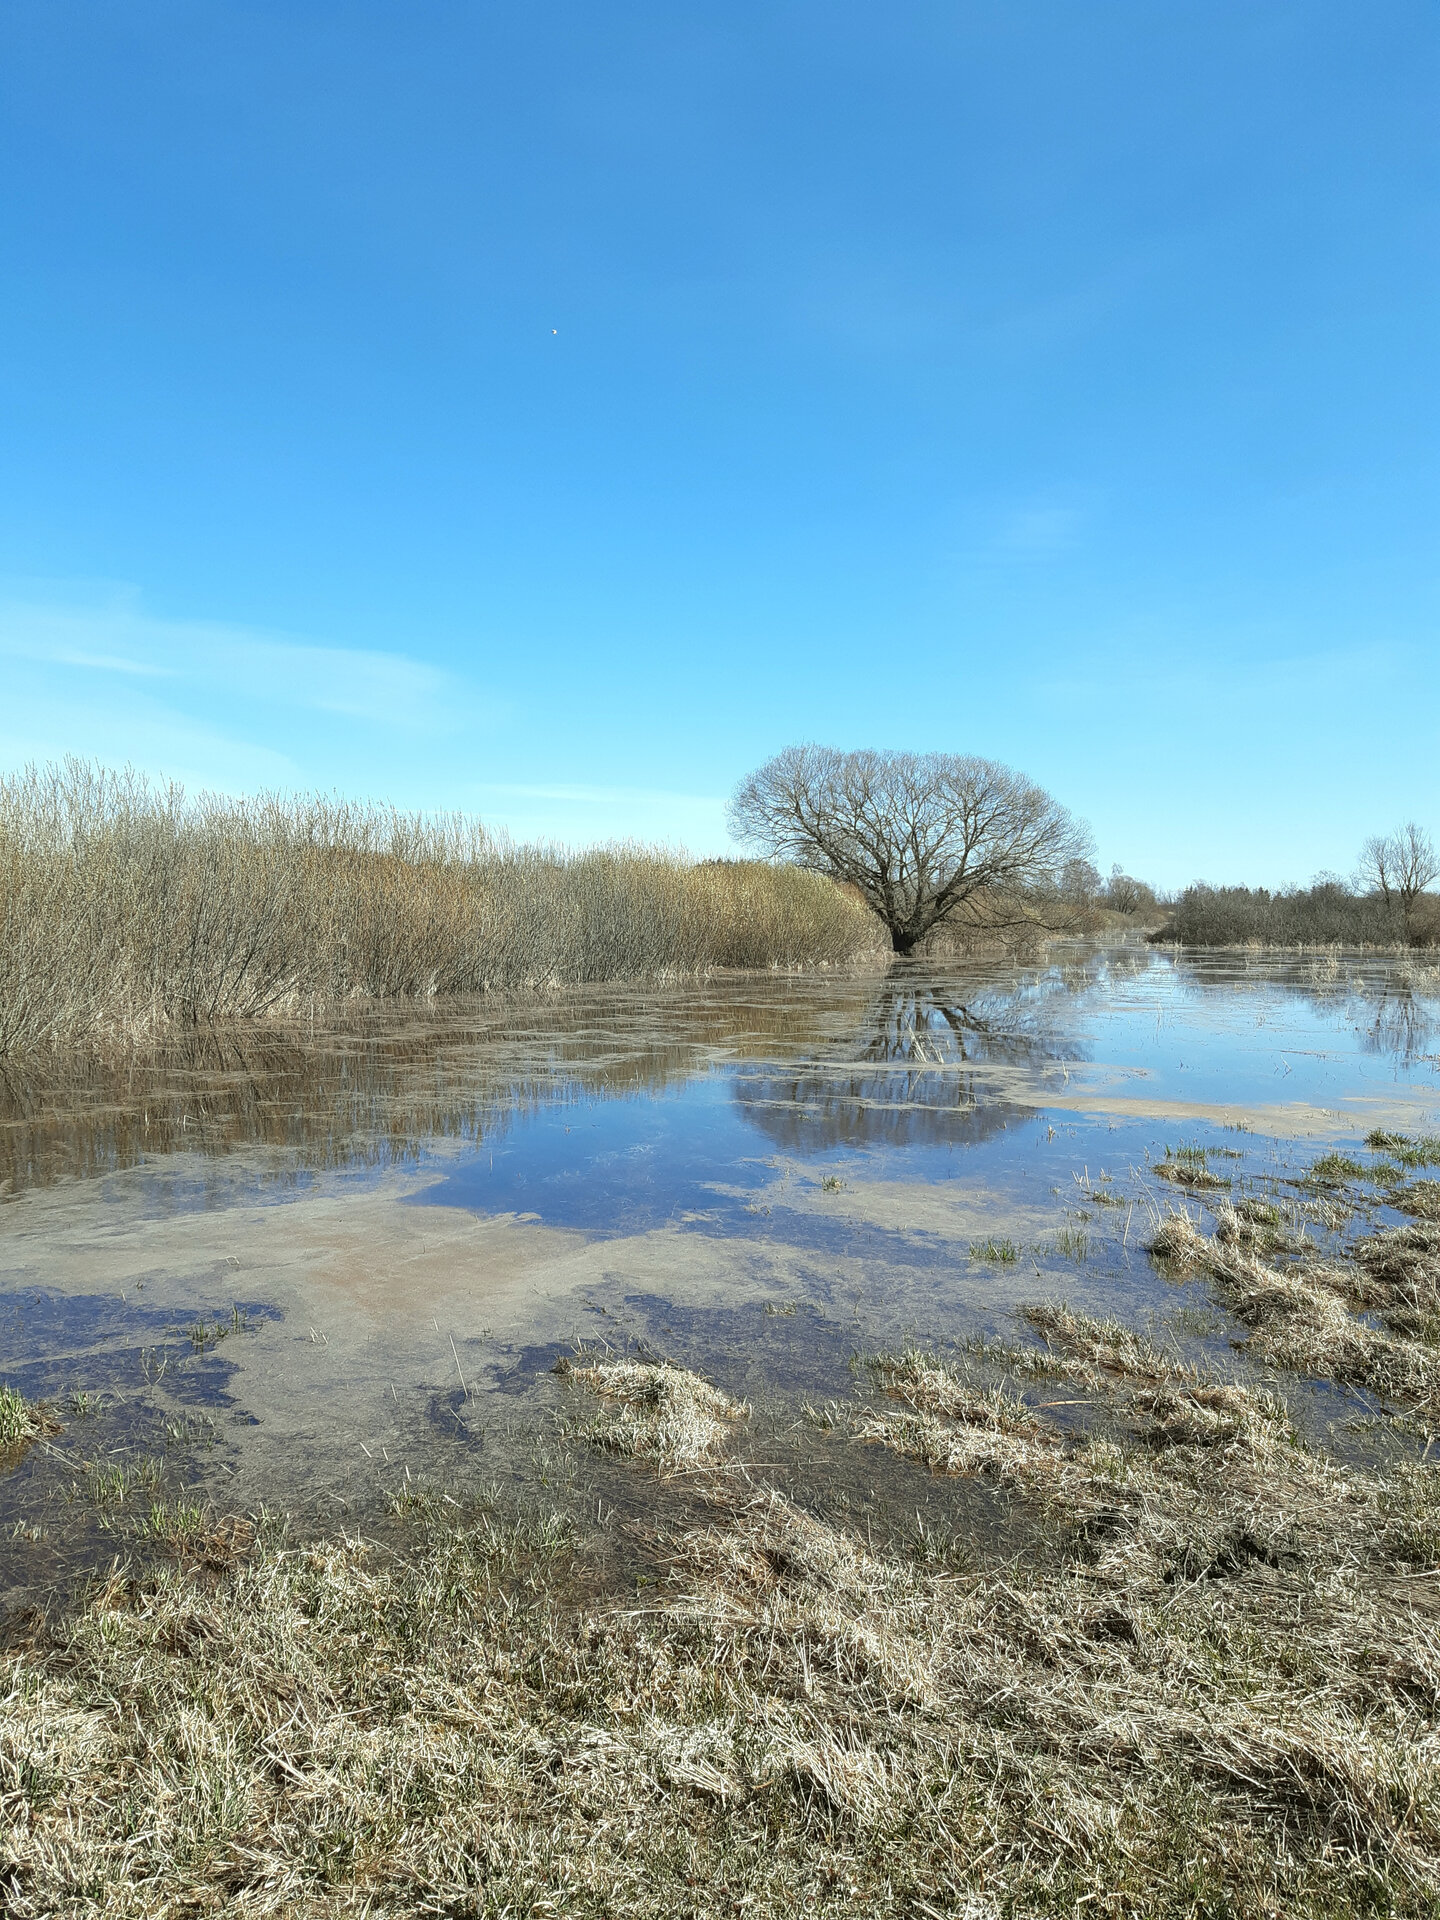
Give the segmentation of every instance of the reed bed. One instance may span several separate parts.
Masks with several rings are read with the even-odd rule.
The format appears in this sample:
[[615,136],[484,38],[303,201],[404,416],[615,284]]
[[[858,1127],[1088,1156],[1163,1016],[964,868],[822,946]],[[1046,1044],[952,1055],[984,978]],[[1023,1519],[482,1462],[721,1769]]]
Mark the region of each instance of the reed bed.
[[460,817],[427,817],[320,796],[230,798],[153,785],[139,776],[73,760],[0,779],[0,1057],[46,1048],[145,1036],[177,1025],[256,1020],[321,1002],[484,994],[492,990],[691,974],[710,969],[849,965],[881,950],[879,925],[858,898],[817,875],[761,862],[697,862],[670,852],[625,845],[577,853],[513,844]]

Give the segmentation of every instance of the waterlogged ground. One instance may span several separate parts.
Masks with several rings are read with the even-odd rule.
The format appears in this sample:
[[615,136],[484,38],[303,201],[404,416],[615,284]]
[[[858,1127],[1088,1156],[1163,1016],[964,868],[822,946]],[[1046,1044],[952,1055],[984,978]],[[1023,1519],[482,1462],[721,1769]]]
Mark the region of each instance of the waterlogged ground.
[[[0,1601],[14,1609],[136,1541],[156,1503],[291,1512],[300,1526],[347,1524],[425,1487],[438,1499],[484,1480],[593,1500],[597,1514],[642,1498],[624,1467],[566,1444],[575,1390],[552,1371],[557,1357],[586,1346],[672,1358],[754,1405],[744,1444],[769,1480],[849,1510],[1000,1528],[1004,1515],[983,1488],[937,1486],[879,1448],[829,1446],[821,1463],[802,1407],[850,1393],[865,1358],[881,1349],[1013,1336],[1017,1303],[1054,1298],[1159,1331],[1182,1350],[1229,1358],[1232,1328],[1201,1281],[1167,1282],[1144,1250],[1163,1211],[1247,1193],[1267,1198],[1318,1241],[1391,1219],[1378,1194],[1362,1220],[1333,1208],[1311,1165],[1379,1127],[1410,1135],[1440,1132],[1440,976],[1398,960],[1169,955],[1132,945],[1054,949],[1035,966],[901,967],[882,977],[748,978],[357,1018],[332,1031],[194,1038],[151,1061],[8,1090],[0,1102],[0,1380],[51,1406],[62,1430],[0,1461]],[[1380,1410],[1354,1396],[1314,1391],[1309,1418],[1354,1431]],[[1214,1187],[1165,1177],[1203,1163]]]

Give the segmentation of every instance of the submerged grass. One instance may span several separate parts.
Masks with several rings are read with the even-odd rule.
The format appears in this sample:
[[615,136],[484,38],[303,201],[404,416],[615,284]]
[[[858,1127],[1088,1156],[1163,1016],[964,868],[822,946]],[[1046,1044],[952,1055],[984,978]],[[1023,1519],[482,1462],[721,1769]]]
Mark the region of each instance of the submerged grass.
[[[1394,1235],[1370,1242],[1353,1269],[1334,1267],[1311,1255],[1283,1269],[1266,1264],[1255,1248],[1256,1230],[1231,1208],[1220,1208],[1215,1235],[1207,1237],[1187,1214],[1173,1213],[1159,1225],[1151,1250],[1174,1267],[1205,1272],[1237,1319],[1250,1331],[1249,1352],[1261,1363],[1346,1385],[1364,1387],[1404,1402],[1411,1414],[1440,1426],[1440,1359],[1426,1340],[1423,1316],[1432,1312],[1434,1263],[1428,1251],[1411,1254],[1410,1280],[1402,1284],[1371,1268]],[[1383,1331],[1356,1318],[1356,1308],[1375,1308],[1393,1324]],[[1426,1228],[1406,1228],[1400,1234],[1427,1234]]]
[[1367,1137],[1365,1144],[1374,1150],[1386,1153],[1401,1166],[1410,1169],[1440,1165],[1440,1136],[1426,1136],[1414,1137],[1375,1128]]
[[[1027,1315],[1108,1431],[1061,1428],[1041,1405],[913,1349],[873,1363],[886,1404],[837,1410],[822,1426],[880,1441],[926,1464],[1001,1480],[1034,1519],[1037,1548],[1020,1560],[958,1568],[932,1531],[878,1545],[721,1465],[693,1479],[691,1514],[654,1538],[662,1576],[642,1604],[593,1592],[584,1551],[554,1516],[508,1517],[482,1504],[456,1524],[424,1526],[403,1551],[345,1538],[304,1549],[239,1533],[224,1557],[106,1581],[77,1612],[8,1655],[0,1682],[0,1891],[15,1916],[178,1912],[532,1915],[1064,1915],[1091,1908],[1134,1916],[1435,1914],[1440,1871],[1440,1643],[1428,1576],[1440,1571],[1440,1473],[1424,1467],[1358,1475],[1306,1454],[1266,1395],[1202,1378],[1131,1330],[1051,1304]],[[598,1361],[583,1384],[664,1427],[668,1402],[727,1420],[705,1383],[678,1370]],[[185,1553],[204,1528],[190,1509],[150,1509],[156,1531]],[[677,1449],[647,1442],[632,1453],[663,1471]]]
[[1194,1146],[1184,1146],[1173,1148],[1167,1146],[1163,1160],[1154,1164],[1152,1170],[1157,1177],[1186,1189],[1200,1191],[1219,1189],[1229,1184],[1225,1178],[1214,1171],[1208,1164],[1209,1150]]

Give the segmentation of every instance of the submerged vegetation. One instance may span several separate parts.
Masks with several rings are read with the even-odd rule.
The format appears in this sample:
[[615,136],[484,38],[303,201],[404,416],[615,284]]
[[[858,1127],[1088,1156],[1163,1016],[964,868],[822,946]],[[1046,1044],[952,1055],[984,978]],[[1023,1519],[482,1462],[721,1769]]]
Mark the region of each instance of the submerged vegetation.
[[712,1462],[723,1450],[732,1424],[744,1418],[750,1410],[688,1371],[665,1364],[651,1365],[625,1360],[596,1359],[577,1363],[566,1358],[554,1369],[591,1388],[608,1404],[600,1414],[584,1422],[577,1430],[593,1443],[620,1454],[649,1461],[664,1471],[687,1471]]
[[0,779],[0,1054],[144,1034],[178,1025],[256,1018],[321,1002],[476,994],[494,989],[684,974],[715,967],[758,968],[853,963],[881,945],[879,924],[855,895],[821,875],[759,862],[700,862],[632,846],[574,854],[510,844],[459,818],[429,818],[323,798],[186,796],[182,790],[75,761]]
[[1050,1301],[1021,1312],[1044,1345],[876,1356],[873,1394],[814,1413],[817,1445],[875,1444],[925,1470],[985,1480],[1022,1516],[1029,1547],[1000,1556],[979,1535],[918,1527],[878,1540],[763,1483],[763,1466],[730,1450],[745,1409],[680,1367],[581,1356],[566,1371],[582,1407],[571,1433],[677,1485],[644,1537],[654,1577],[606,1590],[577,1514],[520,1515],[485,1497],[448,1522],[423,1499],[400,1547],[347,1538],[309,1546],[153,1503],[144,1525],[175,1562],[136,1579],[112,1574],[79,1610],[10,1652],[0,1684],[0,1886],[14,1915],[180,1911],[525,1914],[1070,1914],[1091,1904],[1133,1915],[1434,1915],[1440,1874],[1440,1648],[1432,1599],[1440,1564],[1440,1471],[1423,1463],[1359,1470],[1307,1450],[1273,1389],[1207,1375],[1157,1339]]

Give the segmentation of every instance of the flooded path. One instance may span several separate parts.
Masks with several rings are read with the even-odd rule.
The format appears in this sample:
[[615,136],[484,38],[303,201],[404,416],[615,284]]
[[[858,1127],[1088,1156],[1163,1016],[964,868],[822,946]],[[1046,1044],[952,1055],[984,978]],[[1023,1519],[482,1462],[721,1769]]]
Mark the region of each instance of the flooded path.
[[546,1478],[545,1426],[564,1416],[552,1363],[579,1343],[666,1355],[775,1413],[775,1435],[806,1401],[848,1392],[854,1360],[887,1345],[1007,1336],[1017,1302],[1059,1296],[1088,1311],[1164,1319],[1177,1339],[1228,1344],[1202,1288],[1159,1279],[1143,1248],[1163,1208],[1203,1202],[1155,1174],[1176,1149],[1206,1149],[1225,1184],[1283,1202],[1317,1237],[1343,1228],[1300,1181],[1315,1157],[1378,1128],[1440,1131],[1440,977],[1399,960],[1201,956],[1075,943],[1033,966],[898,967],[886,976],[741,978],[663,989],[608,989],[509,1006],[377,1011],[324,1031],[194,1038],[117,1074],[97,1069],[65,1086],[13,1087],[0,1108],[0,1380],[53,1403],[65,1430],[0,1473],[0,1600],[15,1604],[86,1536],[99,1554],[108,1506],[145,1499],[149,1481],[243,1510],[280,1507],[309,1521],[362,1510],[413,1485],[482,1474]]

